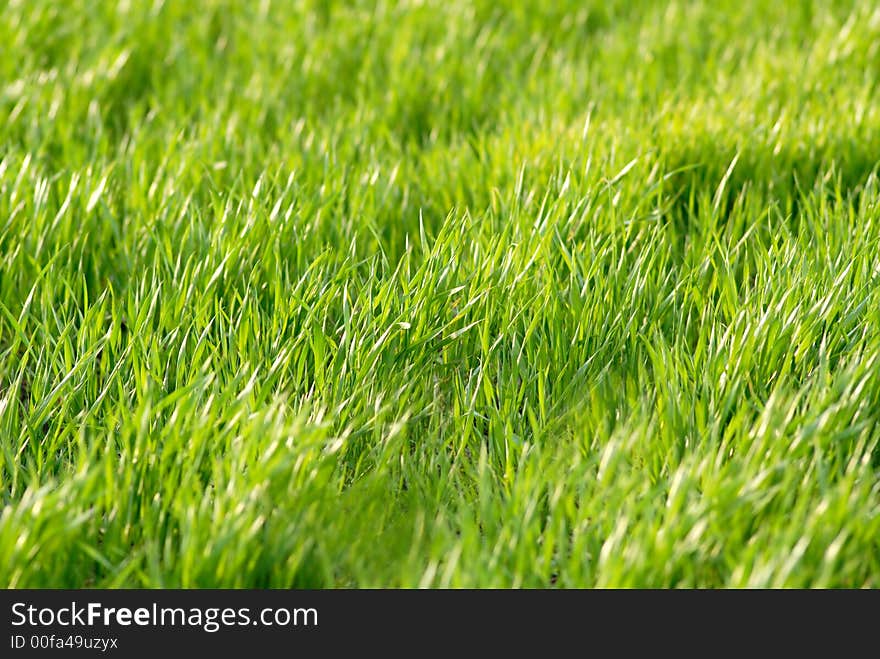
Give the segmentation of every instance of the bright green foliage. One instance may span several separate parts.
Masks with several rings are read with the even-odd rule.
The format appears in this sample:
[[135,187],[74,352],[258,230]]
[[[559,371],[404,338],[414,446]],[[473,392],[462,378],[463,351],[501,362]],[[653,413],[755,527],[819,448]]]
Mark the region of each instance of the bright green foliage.
[[408,0],[371,2],[3,0],[0,11],[0,586],[278,587],[391,586],[880,586],[880,10],[874,2]]

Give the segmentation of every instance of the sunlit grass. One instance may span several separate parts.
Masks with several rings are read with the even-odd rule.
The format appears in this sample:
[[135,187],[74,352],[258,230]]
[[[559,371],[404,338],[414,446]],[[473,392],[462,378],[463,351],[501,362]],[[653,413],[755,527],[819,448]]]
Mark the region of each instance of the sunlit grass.
[[28,0],[0,4],[0,581],[4,586],[273,587],[394,586],[880,586],[880,11],[870,2],[283,2],[58,2]]

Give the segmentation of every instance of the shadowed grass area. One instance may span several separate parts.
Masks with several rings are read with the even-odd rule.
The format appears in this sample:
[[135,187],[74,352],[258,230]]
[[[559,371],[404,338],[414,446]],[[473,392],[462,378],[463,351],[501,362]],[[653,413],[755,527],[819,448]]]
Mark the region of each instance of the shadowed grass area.
[[880,586],[880,98],[880,12],[868,2],[467,2],[36,2],[5,2],[0,28],[0,293],[0,582],[9,587],[668,586]]

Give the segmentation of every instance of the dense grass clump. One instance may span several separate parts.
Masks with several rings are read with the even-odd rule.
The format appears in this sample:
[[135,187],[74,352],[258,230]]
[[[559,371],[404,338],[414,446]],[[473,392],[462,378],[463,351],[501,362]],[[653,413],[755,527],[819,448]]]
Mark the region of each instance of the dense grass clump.
[[880,11],[873,2],[622,1],[89,1],[7,0],[0,8],[0,578],[2,586],[275,587],[392,586],[880,586]]

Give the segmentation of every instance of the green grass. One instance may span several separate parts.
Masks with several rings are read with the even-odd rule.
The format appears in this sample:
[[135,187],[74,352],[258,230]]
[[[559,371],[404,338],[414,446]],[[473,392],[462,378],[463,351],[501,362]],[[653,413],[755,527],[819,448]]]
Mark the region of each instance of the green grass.
[[873,2],[639,1],[123,2],[3,0],[0,11],[0,584],[7,587],[740,586],[880,587],[880,11]]

